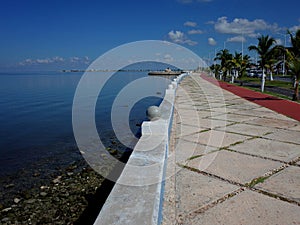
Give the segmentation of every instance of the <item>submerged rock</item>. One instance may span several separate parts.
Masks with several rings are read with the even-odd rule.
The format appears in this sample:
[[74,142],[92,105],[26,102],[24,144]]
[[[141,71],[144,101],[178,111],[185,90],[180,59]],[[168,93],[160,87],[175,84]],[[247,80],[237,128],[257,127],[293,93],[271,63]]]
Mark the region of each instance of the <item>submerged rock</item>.
[[17,204],[22,200],[18,198],[14,198],[14,203]]

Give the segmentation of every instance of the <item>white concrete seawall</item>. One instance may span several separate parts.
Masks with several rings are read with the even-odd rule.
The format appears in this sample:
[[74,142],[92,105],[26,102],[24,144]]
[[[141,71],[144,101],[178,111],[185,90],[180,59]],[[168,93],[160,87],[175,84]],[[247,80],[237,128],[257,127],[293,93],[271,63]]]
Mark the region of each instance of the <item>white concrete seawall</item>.
[[126,224],[135,225],[156,225],[161,223],[162,217],[162,207],[164,187],[164,181],[165,171],[169,146],[169,139],[173,117],[174,105],[176,90],[178,83],[189,73],[184,73],[173,80],[166,91],[165,96],[159,107],[161,112],[161,118],[154,121],[144,122],[142,125],[142,135],[134,149],[122,173],[111,192],[106,201],[94,224],[97,225],[104,225],[117,224],[122,225]]

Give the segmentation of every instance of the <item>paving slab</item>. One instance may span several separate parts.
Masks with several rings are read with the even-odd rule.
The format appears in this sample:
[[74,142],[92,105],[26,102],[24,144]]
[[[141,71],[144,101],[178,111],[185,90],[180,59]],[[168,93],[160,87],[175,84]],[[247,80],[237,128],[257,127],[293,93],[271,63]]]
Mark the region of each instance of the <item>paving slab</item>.
[[235,95],[233,95],[230,93],[231,94],[224,95],[226,100],[227,101],[229,105],[237,105],[244,104],[248,104],[248,101],[242,98],[240,98]]
[[177,119],[177,124],[191,125],[193,126],[200,127],[200,123],[198,118],[196,115],[195,117],[191,116],[187,117],[189,116],[180,116],[180,113],[179,115],[180,119],[178,121]]
[[273,175],[267,179],[262,183],[257,184],[255,187],[271,193],[274,194],[293,200],[299,203],[300,203],[300,167],[295,166],[291,166],[287,168],[286,168],[278,173]]
[[273,140],[269,140],[260,138],[256,138],[251,140],[247,140],[244,142],[230,147],[230,149],[240,152],[248,153],[248,154],[260,156],[282,161],[287,162],[289,162],[296,159],[300,156],[300,150],[299,145],[292,144],[288,143],[280,142]]
[[267,160],[238,153],[224,150],[216,152],[211,153],[202,157],[191,160],[188,164],[188,166],[199,170],[207,172],[230,181],[236,182],[240,184],[245,184],[252,181],[255,178],[261,177],[268,172],[278,168],[283,164],[271,160]]
[[225,102],[222,102],[219,101],[215,102],[208,102],[208,104],[210,107],[211,108],[222,108],[226,107],[226,106]]
[[248,224],[255,225],[272,225],[279,224],[277,225],[290,224],[300,224],[300,207],[296,205],[281,201],[271,197],[263,195],[261,194],[247,190],[233,197],[201,214],[197,215],[192,219],[183,225],[193,224],[194,225],[216,225],[220,224],[225,225],[244,225]]
[[241,123],[237,123],[239,124],[234,124],[218,129],[219,130],[224,130],[228,132],[238,133],[241,134],[253,136],[262,136],[267,133],[276,131],[276,129],[268,127],[252,125],[250,124]]
[[184,221],[184,217],[190,213],[193,212],[206,205],[221,198],[226,195],[240,188],[227,182],[226,182],[191,171],[187,169],[181,169],[176,175],[176,189],[177,215],[177,220],[181,222]]
[[236,111],[236,109],[234,109],[230,110],[229,108],[225,107],[217,107],[213,108],[209,108],[210,110],[215,112],[226,113],[234,111]]
[[238,104],[228,105],[227,108],[239,109],[246,110],[251,110],[256,109],[262,107],[256,104],[250,103],[246,101],[244,103],[240,104]]
[[230,124],[232,124],[232,122],[229,122],[225,120],[216,120],[208,118],[204,118],[206,119],[201,119],[199,122],[199,126],[203,128],[212,129],[219,127],[225,127],[229,125]]
[[[199,111],[208,111],[214,109],[208,104],[199,104],[201,105],[197,104],[194,104],[193,107],[194,107]],[[220,112],[225,112],[224,108],[222,106],[222,111]]]
[[217,148],[204,145],[193,142],[188,141],[181,139],[176,143],[176,146],[174,147],[176,154],[176,161],[177,163],[186,164],[189,159],[192,158],[201,156],[217,150]]
[[[255,116],[261,118],[265,117],[270,116],[270,118],[276,118],[278,117],[278,113],[276,113],[272,111],[265,111],[260,109],[262,108],[257,108],[255,109],[250,110],[242,109],[236,109],[231,112],[232,113],[242,115],[248,115]],[[265,109],[264,107],[263,109]],[[268,108],[267,110],[269,110]]]
[[231,113],[226,113],[228,114],[218,115],[214,115],[210,117],[212,119],[225,120],[233,122],[242,122],[250,120],[257,118],[257,117],[246,115],[242,115]]
[[[268,138],[274,140],[286,142],[288,142],[300,145],[300,133],[299,131],[287,130],[285,129],[281,129],[271,134],[266,135],[263,137]],[[299,152],[300,150],[300,146],[298,146]]]
[[198,133],[206,129],[207,128],[201,128],[197,126],[191,125],[182,124],[178,124],[176,125],[177,129],[177,130],[175,138],[177,138],[189,135],[196,133]]
[[287,119],[283,119],[265,118],[259,118],[252,120],[247,122],[247,123],[256,125],[261,126],[271,127],[278,128],[285,128],[294,127],[294,126],[299,124],[299,122],[292,120]]
[[286,120],[294,122],[296,122],[294,121],[298,122],[292,118],[290,118],[284,115],[276,113],[274,111],[271,113],[265,113],[263,116],[263,117],[268,118],[278,119],[282,120]]
[[189,141],[199,143],[201,144],[219,148],[226,147],[231,145],[245,140],[249,138],[248,136],[240,135],[238,134],[228,133],[224,131],[214,130],[210,130],[208,131],[199,133],[199,134],[190,135],[188,136],[184,136],[183,139]]
[[288,128],[288,130],[296,131],[300,131],[300,125],[296,125],[296,126]]
[[209,110],[205,111],[206,110],[200,110],[199,112],[198,110],[198,115],[200,119],[209,117],[210,118],[216,116],[220,116],[224,114],[225,113],[219,112],[217,112]]

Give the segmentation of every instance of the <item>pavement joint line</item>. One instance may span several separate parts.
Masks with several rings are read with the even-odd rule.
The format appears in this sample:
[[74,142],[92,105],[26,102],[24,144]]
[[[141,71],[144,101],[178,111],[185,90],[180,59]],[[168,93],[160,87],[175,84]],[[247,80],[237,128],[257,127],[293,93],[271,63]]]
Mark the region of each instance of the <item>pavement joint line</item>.
[[[185,137],[190,136],[188,135],[192,135],[190,134],[187,135],[174,138],[177,140],[182,138],[184,141],[192,143],[204,145],[204,146],[217,148],[219,150],[227,149],[233,146],[244,143],[246,141],[252,140],[257,138],[261,138],[257,136],[243,135],[241,136],[250,137],[242,141],[238,141],[231,144],[227,146],[219,147],[206,144],[202,144],[197,142],[185,139],[184,138]],[[200,133],[198,134],[213,130],[217,131],[221,131],[220,130],[210,129],[212,130],[207,130],[200,132],[195,133],[195,134]],[[238,133],[229,132],[226,133],[228,133],[237,134],[242,135]],[[223,131],[225,132],[227,131]],[[212,152],[214,152],[213,150]]]
[[298,158],[289,162],[289,165],[296,166],[300,167],[300,165],[296,164],[300,161],[300,157],[298,157]]
[[282,163],[292,165],[295,163],[298,163],[293,161],[295,160],[293,160],[289,162],[284,161],[280,160],[267,157],[263,156],[261,156],[257,155],[244,152],[242,152],[235,150],[230,149],[230,147],[225,147],[219,150],[224,150],[237,153],[240,154],[250,156],[257,158],[273,161]]
[[[205,155],[203,154],[198,154],[200,155],[195,155],[190,157],[185,160],[188,161],[198,158],[199,158]],[[214,150],[214,152],[215,152],[215,151]]]
[[[254,118],[253,119],[258,119],[260,118],[263,119],[261,118],[265,119],[269,119],[271,118],[266,115],[262,115],[258,116],[255,115],[251,115],[251,117],[256,117]],[[244,116],[246,115],[242,113],[239,112],[241,111],[235,111],[231,112],[226,112],[229,114],[234,114]],[[267,112],[273,114],[274,114],[275,117],[276,112],[272,111],[273,112]],[[291,119],[296,120],[288,116],[285,116]],[[260,108],[264,108],[266,107],[262,107]],[[252,119],[250,120],[249,121],[253,120]]]
[[187,126],[196,127],[196,128],[200,126],[198,126],[193,124],[182,123],[181,121],[176,121],[176,124],[187,125]]
[[287,163],[286,163],[282,165],[278,168],[276,168],[272,170],[267,172],[263,175],[259,177],[257,177],[253,179],[249,182],[247,182],[244,186],[251,189],[252,187],[253,189],[256,184],[264,182],[264,180],[265,180],[272,176],[289,167],[290,165]]
[[[244,140],[247,141],[245,140],[250,140],[258,138],[280,142],[291,144],[298,145],[300,145],[300,144],[292,142],[285,141],[281,141],[274,139],[266,137],[263,137],[270,134],[272,134],[278,131],[279,130],[269,131],[267,132],[262,134],[261,136],[257,135],[245,134],[240,133],[226,130],[227,129],[223,130],[221,130],[219,129],[223,127],[215,127],[217,128],[213,128],[212,130],[223,131],[227,133],[236,134],[244,136],[252,137],[251,138]],[[237,122],[236,124],[242,124],[244,123]],[[289,129],[285,129],[283,130],[287,130]],[[235,124],[231,124],[234,125],[235,125]],[[229,126],[231,126],[230,124]],[[227,127],[226,125],[225,127]]]
[[[279,129],[277,127],[273,127],[267,126],[261,124],[257,124],[249,123],[249,121],[245,121],[244,123],[248,125],[256,126],[261,127],[273,128],[276,129],[276,128]],[[250,120],[250,122],[251,122],[251,121]]]
[[[300,144],[298,143],[296,143],[288,141],[284,141],[270,138],[262,136],[260,137],[259,138],[267,140],[275,141],[284,143],[289,144],[297,145],[300,146]],[[273,133],[277,132],[275,131],[276,132],[271,132]]]
[[[227,129],[223,130],[221,130],[219,129],[223,127],[217,127],[214,129],[213,130],[219,131],[223,131],[227,133],[240,135],[245,136],[250,138],[245,140],[251,140],[257,138],[259,138],[267,134],[264,134],[261,136],[247,134],[235,132],[226,130]],[[226,125],[225,129],[227,127]],[[237,124],[239,124],[238,122]]]
[[[196,144],[204,145],[208,147],[216,148],[220,150],[222,150],[223,147],[219,147],[211,145],[198,143],[198,142],[188,140],[183,138],[182,140],[184,140],[184,141]],[[181,139],[181,137],[177,137],[179,138],[174,138],[177,139]]]
[[[199,158],[213,153],[223,150],[222,148],[218,148],[214,150],[212,150],[204,154],[194,155],[197,157],[192,156],[186,159],[185,161],[187,162],[197,158]],[[210,147],[212,146],[207,146]],[[183,166],[185,165],[180,165]]]
[[296,201],[283,196],[281,196],[281,195],[269,192],[253,187],[249,189],[251,189],[251,190],[259,193],[273,198],[278,199],[282,201],[290,203],[295,205],[300,206],[300,202],[298,202]]
[[[243,114],[237,113],[235,111],[233,112],[228,112],[228,114],[236,115],[245,116],[247,115]],[[250,116],[254,118],[252,119],[250,120],[252,120],[260,118],[263,118],[260,116],[252,115]],[[237,112],[238,112],[238,111],[237,110]]]
[[198,131],[191,133],[187,134],[176,137],[174,138],[177,139],[178,139],[192,135],[203,133],[209,131],[213,129],[205,129],[203,130]]
[[[278,129],[288,129],[293,127],[297,125],[292,125],[282,128],[281,127],[267,126],[260,124],[254,124],[250,122],[253,120],[247,120],[249,121],[245,121],[244,123],[250,125],[258,126],[260,127],[264,127]],[[269,119],[271,118],[267,118],[263,117],[261,118]],[[278,121],[281,119],[277,119]],[[276,120],[275,118],[274,120]]]
[[289,163],[285,163],[279,167],[267,172],[263,175],[259,177],[257,177],[251,180],[251,181],[244,184],[240,183],[230,180],[227,179],[214,174],[199,170],[195,168],[185,165],[178,163],[176,164],[181,167],[200,174],[224,181],[225,182],[232,184],[241,188],[247,189],[258,192],[265,195],[275,198],[280,199],[280,200],[295,204],[299,206],[300,206],[300,203],[286,197],[275,194],[270,192],[264,191],[255,187],[256,184],[261,183],[260,180],[261,179],[265,180],[291,166]]
[[199,208],[199,209],[194,210],[194,211],[189,213],[186,217],[186,218],[191,219],[195,218],[198,215],[204,213],[208,210],[214,207],[219,204],[220,204],[229,199],[237,195],[246,190],[244,187],[241,187],[236,190],[227,194],[220,198]]
[[231,144],[230,145],[221,147],[220,150],[226,149],[224,150],[226,150],[231,147],[236,145],[244,143],[245,141],[253,139],[251,136],[249,139],[246,139],[242,141],[238,141]]
[[200,170],[197,169],[186,165],[180,164],[182,163],[178,163],[176,164],[182,168],[190,170],[190,171],[198,173],[203,175],[206,176],[218,179],[219,180],[221,180],[228,183],[241,187],[246,187],[246,186],[240,183],[230,180],[227,179],[211,173]]

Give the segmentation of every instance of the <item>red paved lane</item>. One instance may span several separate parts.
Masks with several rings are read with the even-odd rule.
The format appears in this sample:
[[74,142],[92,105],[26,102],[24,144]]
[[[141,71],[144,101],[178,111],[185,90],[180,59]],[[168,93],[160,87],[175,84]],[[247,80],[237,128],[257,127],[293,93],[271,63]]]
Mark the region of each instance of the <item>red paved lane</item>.
[[300,121],[300,104],[297,103],[292,101],[282,99],[262,93],[251,90],[241,87],[235,85],[229,84],[225,82],[219,81],[211,77],[206,76],[205,74],[201,74],[201,77],[206,80],[217,85],[226,90],[232,92],[232,93],[241,97],[257,104],[263,106],[281,114],[285,115],[294,119]]

